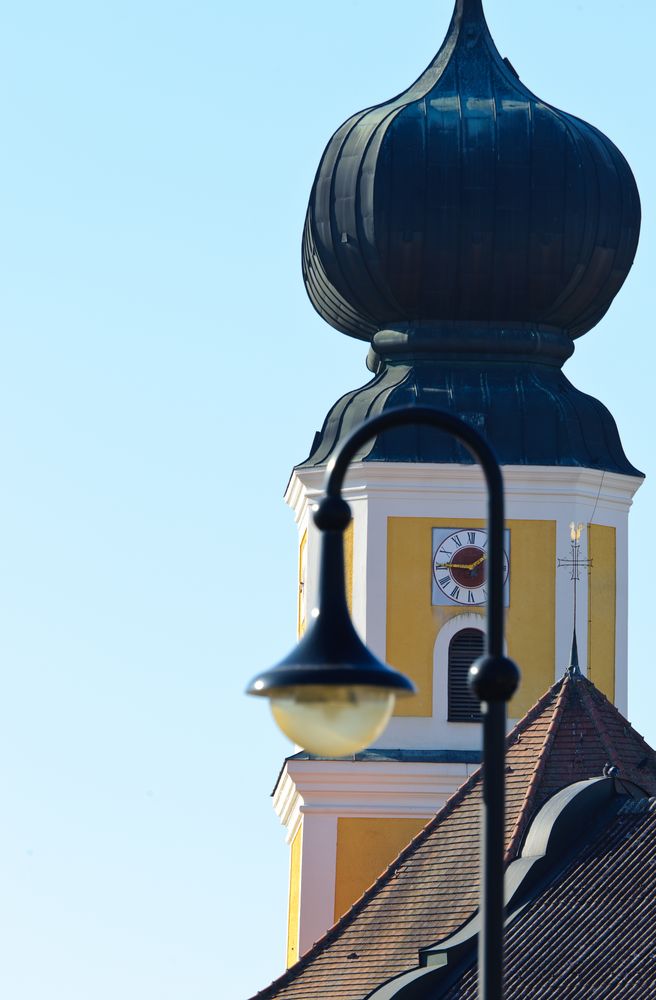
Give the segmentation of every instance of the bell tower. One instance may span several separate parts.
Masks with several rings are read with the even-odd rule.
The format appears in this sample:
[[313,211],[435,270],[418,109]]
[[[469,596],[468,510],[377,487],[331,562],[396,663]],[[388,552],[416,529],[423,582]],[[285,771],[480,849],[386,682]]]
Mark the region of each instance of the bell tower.
[[[614,420],[603,404],[572,386],[562,369],[578,340],[601,320],[630,270],[638,242],[640,207],[634,178],[620,151],[598,129],[537,99],[493,44],[479,0],[457,0],[445,41],[426,71],[400,96],[352,116],[335,132],[323,154],[311,192],[303,237],[303,274],[309,298],[320,315],[338,331],[368,342],[369,382],[343,395],[329,412],[307,458],[293,469],[286,496],[299,531],[299,632],[314,603],[319,545],[309,514],[321,493],[325,469],[340,441],[365,418],[397,405],[420,404],[454,412],[486,436],[502,465],[506,492],[506,592],[508,653],[522,669],[522,683],[508,714],[518,720],[561,673],[569,661],[572,627],[576,625],[580,668],[625,713],[627,668],[627,513],[643,475],[626,459]],[[273,798],[291,844],[288,960],[291,965],[349,907],[480,762],[480,725],[464,679],[483,642],[486,572],[485,492],[481,474],[458,444],[427,429],[404,428],[373,439],[352,464],[344,493],[354,514],[346,542],[347,585],[353,619],[365,642],[383,659],[412,678],[419,693],[398,703],[397,713],[376,746],[350,759],[327,760],[296,752],[283,765]],[[578,584],[575,623],[570,578],[557,570],[558,556],[568,553],[571,522],[581,525],[580,558],[587,565]]]

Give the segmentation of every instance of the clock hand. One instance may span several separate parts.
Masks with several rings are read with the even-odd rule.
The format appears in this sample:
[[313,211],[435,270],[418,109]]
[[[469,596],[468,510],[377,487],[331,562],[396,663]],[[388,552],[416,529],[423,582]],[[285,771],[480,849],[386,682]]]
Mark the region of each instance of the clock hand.
[[469,570],[470,571],[478,567],[485,559],[486,555],[484,554],[471,564],[464,564],[448,562],[444,563],[436,563],[437,568],[453,568]]

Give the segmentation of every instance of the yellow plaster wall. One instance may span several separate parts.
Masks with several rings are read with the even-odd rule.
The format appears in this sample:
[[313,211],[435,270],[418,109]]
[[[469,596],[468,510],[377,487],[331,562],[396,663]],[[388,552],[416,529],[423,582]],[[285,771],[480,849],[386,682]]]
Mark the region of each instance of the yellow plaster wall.
[[589,599],[588,614],[588,675],[597,687],[614,703],[615,693],[615,633],[616,611],[616,532],[614,527],[588,524],[588,556],[593,563],[588,572]]
[[423,827],[428,820],[419,818],[374,818],[338,817],[337,834],[336,874],[334,917],[336,921],[347,910],[378,877],[408,843]]
[[[418,695],[397,701],[396,715],[430,717],[432,708],[433,654],[437,634],[448,619],[470,610],[460,606],[431,606],[432,527],[486,527],[481,519],[464,519],[453,516],[448,518],[414,518],[392,517],[388,518],[387,555],[387,662],[409,675],[418,687]],[[555,651],[555,608],[556,526],[554,521],[510,520],[505,523],[510,530],[510,604],[507,612],[506,631],[509,654],[517,661],[522,672],[522,683],[508,710],[510,717],[520,718],[553,682]],[[475,611],[484,619],[485,610],[482,606]]]
[[346,592],[348,608],[350,613],[352,612],[353,580],[354,523],[352,519],[344,532],[344,554],[345,574]]
[[522,676],[520,687],[508,707],[508,717],[521,718],[555,681],[555,661],[556,533],[556,521],[511,520],[507,522],[511,535],[510,569],[511,579],[506,631],[509,655],[519,664]]
[[306,623],[303,605],[303,597],[304,591],[307,586],[307,579],[303,579],[303,561],[307,546],[307,529],[303,534],[299,547],[298,566],[298,590],[297,613],[297,633],[299,640],[305,632]]
[[301,869],[302,835],[302,826],[299,826],[291,844],[290,877],[288,911],[287,946],[287,967],[298,961],[299,939],[300,895]]

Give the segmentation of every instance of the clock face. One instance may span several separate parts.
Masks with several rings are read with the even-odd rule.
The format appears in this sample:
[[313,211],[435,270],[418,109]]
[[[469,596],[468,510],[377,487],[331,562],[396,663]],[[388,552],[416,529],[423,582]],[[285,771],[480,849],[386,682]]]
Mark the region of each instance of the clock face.
[[[448,604],[452,603],[471,606],[483,605],[487,599],[487,557],[488,535],[484,529],[471,529],[445,530],[433,529],[433,604]],[[507,581],[509,570],[508,556],[504,550],[504,585]]]

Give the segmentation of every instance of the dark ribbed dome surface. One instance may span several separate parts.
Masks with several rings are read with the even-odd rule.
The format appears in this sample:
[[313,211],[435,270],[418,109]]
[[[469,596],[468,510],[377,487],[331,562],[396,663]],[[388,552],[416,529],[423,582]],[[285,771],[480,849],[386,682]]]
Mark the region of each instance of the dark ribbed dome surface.
[[[626,458],[613,417],[601,402],[575,388],[556,365],[507,361],[485,366],[458,360],[449,365],[426,358],[419,364],[403,361],[384,366],[367,385],[344,395],[331,409],[308,457],[298,468],[324,467],[341,443],[361,422],[395,406],[432,406],[459,416],[485,436],[503,465],[576,466],[635,476],[643,475]],[[377,436],[355,456],[356,461],[383,462],[424,462],[470,464],[474,460],[453,438],[423,427],[403,427]]]
[[638,194],[631,170],[619,150],[596,128],[541,101],[527,89],[497,51],[485,22],[480,0],[458,0],[444,45],[422,76],[399,97],[353,116],[333,135],[324,154],[312,190],[304,232],[303,267],[308,294],[319,313],[339,331],[370,341],[378,330],[421,323],[423,350],[430,339],[441,340],[441,325],[472,321],[546,327],[576,338],[591,328],[605,313],[631,267],[638,240],[640,213]]

